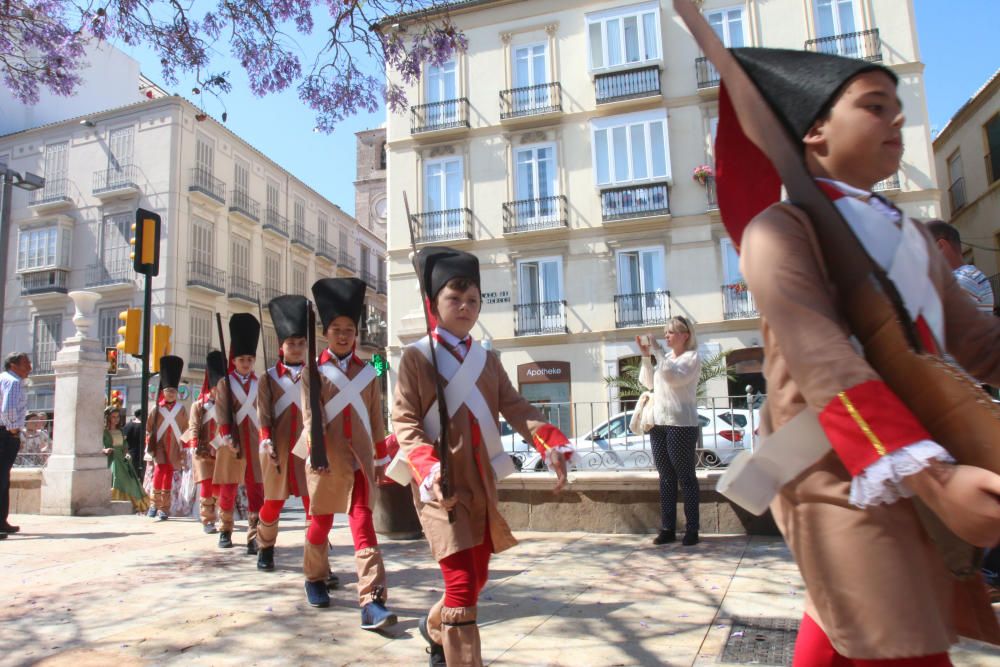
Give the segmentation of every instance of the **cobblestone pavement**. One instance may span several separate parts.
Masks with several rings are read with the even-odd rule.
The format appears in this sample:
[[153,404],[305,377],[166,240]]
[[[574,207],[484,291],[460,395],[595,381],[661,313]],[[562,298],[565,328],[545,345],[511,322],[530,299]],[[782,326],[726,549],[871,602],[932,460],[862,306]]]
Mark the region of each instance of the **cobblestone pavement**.
[[[22,515],[11,518],[23,531],[0,543],[0,595],[4,601],[0,616],[0,665],[33,665],[81,667],[148,665],[423,665],[428,661],[416,626],[418,618],[440,594],[441,578],[424,542],[383,542],[390,583],[389,605],[401,622],[384,635],[360,630],[350,535],[340,516],[332,535],[331,565],[343,581],[328,610],[311,609],[305,602],[301,574],[302,512],[285,512],[276,552],[276,572],[257,573],[254,558],[244,554],[242,530],[233,536],[238,547],[224,552],[191,520],[154,521],[136,516],[73,518]],[[804,591],[796,568],[780,539],[741,536],[708,536],[696,547],[652,546],[651,536],[574,533],[520,533],[520,545],[492,559],[492,580],[481,597],[480,616],[484,659],[491,665],[718,665],[735,618],[800,619]],[[957,665],[1000,665],[1000,649],[964,643],[952,653]]]

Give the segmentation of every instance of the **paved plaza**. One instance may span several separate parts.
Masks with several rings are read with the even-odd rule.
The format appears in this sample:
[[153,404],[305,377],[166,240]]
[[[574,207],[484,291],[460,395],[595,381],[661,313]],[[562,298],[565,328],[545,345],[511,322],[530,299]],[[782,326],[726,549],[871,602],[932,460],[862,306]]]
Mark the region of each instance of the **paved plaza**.
[[[416,626],[419,616],[440,595],[441,575],[429,558],[425,541],[383,543],[390,582],[389,607],[399,614],[400,623],[383,635],[360,630],[349,532],[341,515],[332,534],[331,564],[343,581],[328,610],[310,609],[304,599],[300,568],[304,521],[301,512],[284,513],[274,573],[259,573],[242,548],[222,552],[193,520],[154,521],[134,516],[82,518],[24,515],[12,517],[23,531],[0,543],[0,595],[5,603],[0,611],[1,665],[34,665],[79,667],[149,665],[425,665],[427,658]],[[698,547],[652,546],[651,536],[537,532],[518,534],[521,545],[492,559],[492,578],[479,605],[484,659],[490,665],[690,665],[731,664],[734,620],[799,619],[803,605],[803,586],[787,550],[778,538],[708,535]],[[965,643],[952,654],[957,665],[1000,665],[1000,649]]]

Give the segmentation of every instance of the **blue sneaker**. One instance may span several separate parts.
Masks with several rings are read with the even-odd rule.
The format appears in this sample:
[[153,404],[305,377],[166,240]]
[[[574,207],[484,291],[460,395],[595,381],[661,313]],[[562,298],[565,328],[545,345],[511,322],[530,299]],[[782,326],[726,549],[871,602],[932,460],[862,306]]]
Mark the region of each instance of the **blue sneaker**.
[[157,510],[155,506],[151,504],[146,514],[147,518],[156,518],[157,516]]
[[325,608],[330,606],[330,599],[325,580],[316,582],[306,581],[304,586],[308,602],[311,606],[319,608]]
[[168,515],[163,511],[158,511],[156,516],[159,521],[164,521],[168,520]]
[[367,630],[378,630],[397,624],[397,619],[396,615],[388,611],[381,601],[376,600],[363,606],[361,610],[361,628]]

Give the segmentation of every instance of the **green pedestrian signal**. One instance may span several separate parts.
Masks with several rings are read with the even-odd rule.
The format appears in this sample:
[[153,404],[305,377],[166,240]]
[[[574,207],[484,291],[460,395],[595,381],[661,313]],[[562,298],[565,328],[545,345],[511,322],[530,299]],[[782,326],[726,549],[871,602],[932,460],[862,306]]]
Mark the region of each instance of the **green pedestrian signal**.
[[372,355],[371,362],[376,372],[377,376],[381,377],[383,375],[388,371],[389,367],[388,359],[384,356],[380,354]]

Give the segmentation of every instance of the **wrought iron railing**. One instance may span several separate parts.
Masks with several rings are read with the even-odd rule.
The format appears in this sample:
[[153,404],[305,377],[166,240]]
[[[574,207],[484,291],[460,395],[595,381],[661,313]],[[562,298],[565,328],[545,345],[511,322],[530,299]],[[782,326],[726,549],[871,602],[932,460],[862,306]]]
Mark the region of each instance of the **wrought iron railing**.
[[721,78],[714,65],[705,57],[699,57],[695,59],[696,70],[697,86],[699,90],[716,87],[720,84]]
[[255,304],[259,302],[260,294],[260,285],[244,277],[232,275],[229,278],[229,286],[227,294],[229,298],[241,299]]
[[557,112],[562,111],[561,85],[558,81],[539,85],[509,89],[500,92],[501,120],[519,117]]
[[514,306],[515,316],[515,336],[558,333],[568,333],[566,321],[566,300],[519,304]]
[[31,192],[29,205],[38,205],[47,204],[64,201],[70,201],[69,192],[69,178],[63,178],[52,179],[46,178],[44,186]]
[[670,213],[669,204],[669,187],[667,183],[653,183],[606,189],[601,191],[601,207],[603,220],[608,221],[653,216],[666,215]]
[[411,108],[411,134],[465,127],[470,127],[469,118],[469,102],[467,98],[461,98],[415,106]]
[[132,283],[136,276],[132,262],[126,259],[92,265],[87,268],[85,276],[85,287],[97,287],[111,285]]
[[200,192],[220,203],[225,203],[226,197],[226,185],[222,180],[217,178],[208,170],[202,167],[192,167],[189,186],[189,191],[193,191]]
[[260,206],[259,202],[249,196],[247,192],[238,189],[232,191],[229,209],[230,212],[241,214],[255,222],[260,222]]
[[594,81],[595,85],[596,103],[600,104],[637,98],[661,95],[660,72],[659,66],[644,67],[596,75]]
[[468,207],[448,210],[419,213],[412,216],[416,227],[416,243],[431,243],[450,240],[472,239],[472,212]]
[[387,294],[387,282],[385,278],[379,277],[377,283],[376,292],[379,294]]
[[374,273],[367,269],[361,269],[359,276],[367,285],[369,287],[373,289],[376,287],[376,277]]
[[265,230],[271,230],[288,238],[288,220],[274,209],[266,209],[262,227]]
[[719,209],[717,195],[717,184],[714,176],[707,176],[705,184],[707,206],[709,210],[714,210]]
[[383,332],[374,333],[365,328],[360,331],[361,343],[363,346],[379,348],[386,346],[386,334]]
[[666,323],[670,317],[670,293],[666,291],[657,291],[653,292],[620,294],[614,296],[615,304],[616,328],[622,328]]
[[966,205],[967,202],[964,177],[960,177],[951,184],[948,190],[951,210],[953,213]]
[[723,314],[725,320],[757,318],[759,313],[752,295],[744,282],[738,282],[722,285],[721,289],[723,302]]
[[874,192],[887,192],[900,190],[900,181],[898,173],[896,173],[891,176],[875,184],[872,190]]
[[64,269],[47,269],[35,272],[21,273],[21,295],[24,296],[48,293],[57,293],[66,294],[68,290],[68,281],[69,271]]
[[813,39],[805,41],[805,50],[860,59],[872,62],[882,62],[882,53],[879,29],[868,30]]
[[262,304],[267,305],[270,301],[279,296],[281,296],[285,293],[278,287],[272,286],[264,286],[260,292]]
[[314,249],[316,244],[315,235],[306,229],[304,224],[300,223],[295,223],[293,226],[293,231],[291,241],[292,243],[301,245],[311,250]]
[[226,272],[207,263],[193,260],[188,262],[188,273],[187,286],[198,286],[222,293],[226,291]]
[[206,358],[208,353],[213,349],[211,345],[206,343],[199,344],[197,343],[192,343],[189,348],[188,367],[192,370],[204,370],[206,367]]
[[316,255],[327,259],[332,262],[337,262],[337,248],[326,240],[324,239],[318,239],[315,251]]
[[357,259],[349,253],[345,248],[341,248],[338,257],[338,265],[343,267],[353,272],[357,271]]
[[567,198],[561,195],[543,198],[512,201],[503,204],[504,233],[509,234],[555,228],[566,227],[568,223],[567,208]]
[[116,167],[110,166],[106,169],[95,171],[93,175],[93,183],[92,194],[97,195],[112,191],[128,188],[137,188],[137,178],[138,170],[134,164],[127,164]]

